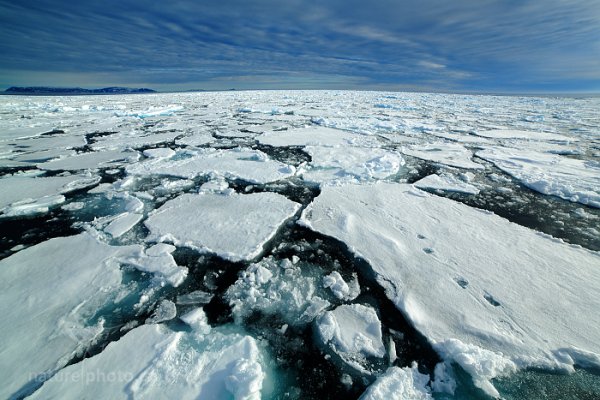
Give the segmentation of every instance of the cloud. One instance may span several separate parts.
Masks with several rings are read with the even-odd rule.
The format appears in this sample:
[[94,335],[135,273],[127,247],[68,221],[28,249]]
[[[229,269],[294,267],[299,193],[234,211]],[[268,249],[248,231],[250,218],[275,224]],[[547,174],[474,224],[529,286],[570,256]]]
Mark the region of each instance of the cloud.
[[[496,1],[386,0],[371,2],[352,0],[331,0],[326,2],[291,0],[285,2],[270,0],[251,2],[236,0],[172,1],[168,3],[131,0],[73,3],[62,0],[23,0],[19,2],[0,0],[0,68],[4,82],[14,79],[26,81],[31,72],[112,77],[117,82],[141,76],[146,82],[184,88],[188,84],[224,82],[226,77],[270,75],[269,84],[302,85],[302,79],[313,84],[332,85],[408,86],[412,87],[436,82],[465,90],[496,90],[504,88],[527,91],[540,85],[563,87],[585,85],[600,89],[600,4],[595,0]],[[314,76],[329,77],[324,80],[310,80]]]

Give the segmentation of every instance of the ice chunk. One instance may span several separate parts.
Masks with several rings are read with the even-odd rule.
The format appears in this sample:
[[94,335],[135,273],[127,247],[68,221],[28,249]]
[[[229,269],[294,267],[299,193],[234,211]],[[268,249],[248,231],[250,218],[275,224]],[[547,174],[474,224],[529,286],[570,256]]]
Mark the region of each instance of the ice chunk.
[[191,292],[177,297],[177,304],[184,305],[207,304],[212,300],[213,294],[205,292],[201,290],[198,290]]
[[479,189],[476,187],[452,175],[446,174],[439,175],[437,174],[432,174],[414,183],[415,186],[421,189],[428,189],[449,191],[475,195],[479,193]]
[[203,175],[212,175],[235,179],[241,179],[253,183],[266,183],[283,179],[294,175],[294,170],[289,168],[288,165],[275,160],[266,160],[264,153],[259,151],[242,149],[232,150],[199,149],[192,152],[188,150],[185,157],[179,160],[177,156],[172,159],[150,159],[127,167],[127,173],[135,175],[162,175],[175,176],[189,179]]
[[536,151],[501,148],[497,147],[477,152],[477,156],[486,159],[530,188],[544,194],[557,196],[570,201],[577,202],[598,208],[600,208],[600,163],[593,161],[587,161],[575,159],[553,154],[541,153]]
[[206,314],[202,308],[196,308],[181,316],[180,319],[184,322],[194,330],[202,334],[209,334],[211,330]]
[[[108,345],[102,353],[62,370],[30,398],[35,399],[59,398],[64,399],[82,399],[93,393],[95,398],[120,399],[143,398],[149,399],[174,398],[183,400],[233,398],[238,399],[259,400],[265,375],[262,365],[262,354],[253,338],[233,333],[227,334],[213,330],[209,336],[199,332],[172,332],[162,325],[144,325],[132,330],[119,340]],[[75,379],[85,384],[73,384]]]
[[10,206],[0,209],[1,217],[15,217],[36,214],[40,214],[47,213],[51,207],[56,206],[65,202],[65,197],[61,195],[54,195],[52,196],[46,196],[33,200],[29,199],[11,203]]
[[135,267],[139,270],[154,274],[157,278],[162,279],[174,287],[181,285],[188,275],[188,267],[178,266],[171,253],[175,250],[175,247],[164,243],[159,243],[145,250],[145,255],[123,259],[123,261]]
[[381,331],[381,324],[374,309],[360,304],[340,305],[335,310],[326,312],[316,320],[317,328],[321,342],[329,346],[346,362],[353,367],[361,371],[364,369],[364,364],[367,357],[383,358],[386,354]]
[[396,367],[391,367],[370,386],[367,389],[360,398],[360,400],[424,400],[433,399],[428,386],[429,380],[429,376],[419,372],[416,364],[413,364],[411,368],[407,367],[402,368]]
[[273,237],[282,223],[296,213],[300,205],[278,194],[264,192],[245,195],[234,194],[229,196],[217,194],[184,194],[166,203],[150,215],[145,224],[150,231],[148,241],[168,241],[178,246],[184,246],[203,252],[215,253],[221,257],[234,261],[254,259],[262,252],[263,245]]
[[472,152],[468,150],[460,144],[450,143],[435,143],[437,144],[417,145],[409,146],[402,148],[402,152],[407,155],[427,160],[454,167],[469,169],[484,169],[483,165],[476,163],[472,161]]
[[341,300],[352,300],[356,298],[360,293],[360,288],[357,280],[355,275],[354,279],[350,285],[346,283],[342,276],[337,271],[333,271],[333,272],[323,278],[323,285],[325,288],[329,288],[336,297]]
[[[445,198],[430,195],[409,185],[377,183],[363,186],[324,187],[321,193],[304,212],[301,220],[304,225],[345,242],[354,253],[368,261],[389,297],[419,331],[442,353],[458,362],[468,358],[474,374],[474,381],[493,396],[496,392],[486,383],[494,374],[512,370],[513,362],[518,368],[537,367],[572,369],[580,358],[562,357],[555,352],[560,348],[574,348],[600,356],[600,316],[595,310],[600,309],[600,290],[596,284],[600,279],[600,256],[596,253],[570,245],[507,221],[491,213],[485,213]],[[443,352],[440,346],[455,339],[465,344],[464,351]],[[490,355],[501,353],[504,360],[497,369],[487,370]],[[585,357],[586,366],[595,357]],[[473,352],[473,345],[483,350]]]
[[150,158],[169,158],[173,157],[176,153],[172,149],[168,148],[157,148],[153,149],[144,150],[143,155]]
[[105,229],[104,227],[104,232],[108,233],[114,238],[119,238],[130,230],[143,218],[143,214],[133,213],[123,213],[116,217]]
[[103,330],[102,322],[95,325],[88,325],[88,319],[114,296],[121,283],[122,277],[118,260],[123,257],[134,257],[140,254],[141,246],[112,247],[100,242],[89,234],[85,233],[76,236],[56,238],[28,248],[0,261],[0,300],[3,322],[0,326],[0,370],[0,398],[18,397],[29,392],[65,365],[73,357],[87,348]]
[[177,314],[177,310],[176,306],[172,301],[168,300],[162,300],[158,305],[154,311],[151,317],[146,320],[146,324],[156,324],[171,320],[175,318]]

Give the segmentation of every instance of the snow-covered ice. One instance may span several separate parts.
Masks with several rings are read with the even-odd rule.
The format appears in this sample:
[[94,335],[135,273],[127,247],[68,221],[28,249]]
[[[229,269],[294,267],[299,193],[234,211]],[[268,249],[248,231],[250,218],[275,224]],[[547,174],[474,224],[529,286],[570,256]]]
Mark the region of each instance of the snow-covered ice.
[[468,194],[478,194],[480,190],[473,185],[453,175],[447,174],[437,175],[439,174],[433,174],[425,177],[414,183],[415,186],[421,189],[426,189],[441,190],[453,192],[458,192]]
[[360,400],[426,400],[433,399],[429,385],[429,375],[419,373],[416,364],[411,367],[406,367],[402,368],[396,367],[391,367],[374,382],[360,398]]
[[[498,394],[489,382],[492,377],[527,367],[555,368],[570,370],[576,365],[588,366],[600,360],[600,319],[595,311],[600,307],[600,292],[595,283],[600,280],[600,256],[596,253],[570,245],[509,222],[492,214],[476,210],[456,202],[428,194],[408,185],[382,183],[362,186],[325,187],[319,197],[303,212],[302,223],[313,229],[342,240],[354,253],[368,261],[388,295],[397,306],[442,355],[446,354],[473,375],[475,383],[491,395]],[[462,351],[448,351],[458,343],[462,343]]]
[[407,155],[454,167],[469,169],[484,169],[483,165],[477,163],[472,160],[473,153],[460,144],[450,143],[437,143],[435,144],[417,145],[407,146],[402,148],[402,152]]
[[150,215],[145,224],[150,231],[148,241],[170,242],[178,246],[190,247],[199,251],[213,253],[232,261],[253,259],[263,251],[263,245],[273,237],[281,225],[298,211],[300,205],[274,193],[259,193],[244,195],[236,194],[228,195],[208,194],[184,194],[168,202]]

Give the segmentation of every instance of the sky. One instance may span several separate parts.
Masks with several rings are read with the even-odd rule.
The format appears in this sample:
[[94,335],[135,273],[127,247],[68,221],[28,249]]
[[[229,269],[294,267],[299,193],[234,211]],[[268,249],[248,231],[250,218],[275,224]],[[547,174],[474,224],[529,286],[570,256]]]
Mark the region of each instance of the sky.
[[195,1],[111,0],[0,0],[0,89],[15,86],[103,87],[108,86],[148,87],[161,91],[185,90],[270,89],[343,89],[515,93],[600,93],[600,0],[276,0],[199,0]]

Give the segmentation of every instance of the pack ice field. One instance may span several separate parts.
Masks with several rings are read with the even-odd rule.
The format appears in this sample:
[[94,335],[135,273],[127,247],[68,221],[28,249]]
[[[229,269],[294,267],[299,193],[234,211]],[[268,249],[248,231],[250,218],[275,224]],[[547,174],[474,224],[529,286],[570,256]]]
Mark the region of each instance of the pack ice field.
[[338,91],[234,91],[141,95],[48,97],[1,96],[0,110],[0,397],[12,399],[86,398],[137,399],[324,399],[600,399],[600,98],[558,98]]

